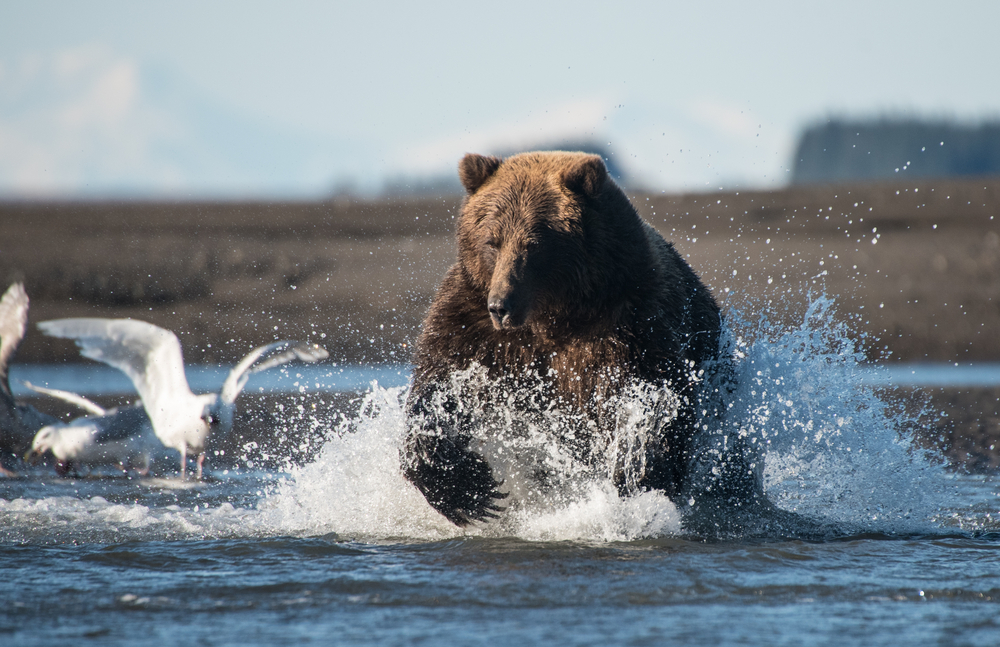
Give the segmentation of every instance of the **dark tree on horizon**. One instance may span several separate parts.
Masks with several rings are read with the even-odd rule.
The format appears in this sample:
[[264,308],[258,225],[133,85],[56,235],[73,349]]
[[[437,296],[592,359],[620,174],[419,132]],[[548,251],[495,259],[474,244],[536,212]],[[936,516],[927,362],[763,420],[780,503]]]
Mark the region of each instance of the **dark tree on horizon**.
[[792,184],[799,185],[912,178],[1000,176],[1000,122],[988,122],[977,125],[967,125],[946,121],[883,118],[876,120],[847,120],[833,119],[807,128],[800,137],[793,163]]

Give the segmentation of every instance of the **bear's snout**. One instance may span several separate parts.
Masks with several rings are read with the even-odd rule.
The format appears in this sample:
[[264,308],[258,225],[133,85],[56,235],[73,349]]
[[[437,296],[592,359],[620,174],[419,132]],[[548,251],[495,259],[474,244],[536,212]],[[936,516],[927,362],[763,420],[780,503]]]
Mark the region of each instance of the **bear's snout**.
[[504,250],[500,255],[494,268],[486,303],[495,330],[518,328],[524,325],[529,315],[533,298],[533,285],[532,274],[529,270],[527,254],[517,253],[513,250]]
[[516,290],[501,290],[495,289],[490,291],[487,302],[487,307],[495,330],[518,328],[525,323],[527,312],[523,299],[519,298]]
[[505,300],[495,299],[491,299],[488,304],[488,308],[494,327],[499,330],[505,327],[511,327],[511,314],[509,305]]

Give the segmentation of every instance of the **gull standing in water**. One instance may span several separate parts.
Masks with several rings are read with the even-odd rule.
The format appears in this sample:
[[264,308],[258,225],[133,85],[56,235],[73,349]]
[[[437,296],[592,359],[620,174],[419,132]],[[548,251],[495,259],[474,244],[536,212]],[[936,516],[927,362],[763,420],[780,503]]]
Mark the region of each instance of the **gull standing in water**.
[[[0,299],[0,458],[19,456],[30,444],[35,433],[43,426],[56,422],[56,419],[40,412],[30,405],[17,405],[9,385],[9,366],[24,336],[28,317],[29,299],[22,283],[17,282],[11,285]],[[8,471],[0,462],[0,476],[12,476],[13,472]]]
[[191,391],[186,378],[180,342],[174,333],[146,322],[127,319],[75,318],[41,322],[38,326],[46,335],[75,340],[82,355],[117,368],[128,375],[137,390],[156,437],[166,446],[178,450],[181,455],[181,477],[186,476],[186,461],[189,453],[197,454],[197,477],[201,478],[207,436],[214,431],[225,433],[232,429],[235,412],[235,400],[245,385],[250,374],[293,361],[312,363],[329,357],[327,351],[316,344],[291,341],[280,341],[255,348],[230,372],[219,393],[196,395]]
[[56,472],[63,477],[77,471],[79,466],[113,465],[125,471],[133,468],[141,474],[148,473],[152,460],[163,456],[165,448],[156,436],[149,418],[141,404],[115,408],[107,410],[81,396],[68,392],[40,387],[24,382],[27,387],[40,393],[78,405],[93,414],[66,423],[58,422],[42,427],[37,433],[25,458],[26,463],[33,463],[48,451],[56,460]]

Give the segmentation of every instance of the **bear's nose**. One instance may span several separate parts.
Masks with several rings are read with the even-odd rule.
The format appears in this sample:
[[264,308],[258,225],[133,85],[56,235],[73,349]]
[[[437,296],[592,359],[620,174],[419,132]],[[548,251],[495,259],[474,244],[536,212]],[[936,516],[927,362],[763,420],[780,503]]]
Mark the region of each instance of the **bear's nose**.
[[507,308],[505,303],[501,301],[492,301],[487,305],[495,328],[501,329],[506,319],[509,319],[509,311]]

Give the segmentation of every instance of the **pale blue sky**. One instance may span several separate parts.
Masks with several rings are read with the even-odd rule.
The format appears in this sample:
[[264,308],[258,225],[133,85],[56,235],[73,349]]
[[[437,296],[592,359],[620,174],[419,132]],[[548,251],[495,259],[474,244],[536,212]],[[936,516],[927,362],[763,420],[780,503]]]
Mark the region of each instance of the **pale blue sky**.
[[803,126],[829,116],[871,117],[889,114],[980,120],[999,116],[1000,3],[990,1],[684,2],[323,3],[319,2],[5,2],[0,5],[0,196],[103,195],[317,197],[344,183],[371,192],[388,177],[450,174],[462,152],[528,147],[568,137],[604,140],[634,180],[656,190],[702,190],[719,186],[770,187],[785,184],[794,140]]

